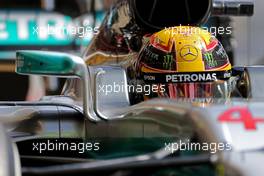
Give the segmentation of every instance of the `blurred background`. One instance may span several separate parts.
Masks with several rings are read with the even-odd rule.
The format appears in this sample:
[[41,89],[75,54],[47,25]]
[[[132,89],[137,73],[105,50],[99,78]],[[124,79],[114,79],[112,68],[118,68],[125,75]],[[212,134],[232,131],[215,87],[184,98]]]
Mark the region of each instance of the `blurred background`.
[[247,18],[249,17],[233,17],[233,31],[234,41],[233,39],[234,47],[235,58],[234,60],[236,65],[247,65],[264,64],[264,37],[263,33],[264,25],[264,13],[263,9],[264,5],[264,1],[262,0],[254,0],[255,6],[255,10],[253,17]]
[[[106,9],[110,8],[113,0],[1,0],[0,3],[0,92],[0,101],[14,101],[25,100],[32,101],[37,100],[45,95],[49,95],[60,94],[64,81],[63,79],[41,77],[35,76],[20,76],[14,73],[15,51],[22,49],[50,50],[71,53],[77,55],[81,55],[84,49],[91,41],[93,34],[84,37],[80,37],[71,35],[63,36],[59,33],[50,35],[38,34],[34,31],[34,27],[43,25],[64,26],[70,25],[77,26],[89,26],[95,31],[98,29],[104,17]],[[262,33],[264,26],[263,19],[264,13],[263,9],[264,5],[264,0],[255,0],[255,13],[253,17],[214,17],[210,19],[207,25],[212,26],[232,26],[232,35],[224,36],[217,36],[222,42],[228,53],[232,61],[236,65],[247,65],[264,64],[264,45],[263,47],[264,36]]]
[[[45,50],[65,52],[77,55],[81,55],[82,51],[90,42],[93,36],[94,30],[98,29],[104,17],[104,11],[111,5],[111,1],[107,0],[1,0],[0,3],[0,82],[0,101],[16,101],[25,100],[32,101],[40,99],[44,95],[56,95],[60,94],[62,87],[64,83],[64,79],[52,78],[36,76],[22,76],[14,73],[15,69],[14,65],[15,59],[15,51],[24,49],[37,50]],[[50,33],[46,31],[48,25],[57,27],[80,26],[88,26],[91,28],[91,32],[85,37],[81,37],[74,35],[74,31],[68,33],[62,34],[61,31],[57,31]]]

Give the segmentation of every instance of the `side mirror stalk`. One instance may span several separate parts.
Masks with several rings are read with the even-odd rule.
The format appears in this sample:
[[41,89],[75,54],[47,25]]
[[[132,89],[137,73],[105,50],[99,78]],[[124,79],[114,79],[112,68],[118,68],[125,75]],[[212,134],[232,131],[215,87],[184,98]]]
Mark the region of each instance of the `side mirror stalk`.
[[89,71],[83,59],[79,57],[73,55],[56,52],[38,51],[17,51],[16,68],[16,72],[19,74],[23,74],[28,75],[33,74],[47,76],[53,76],[70,78],[73,77],[77,77],[82,80],[83,102],[83,112],[86,118],[90,120],[95,122],[101,120],[96,114],[94,110],[94,104],[93,99],[91,93],[91,80]]

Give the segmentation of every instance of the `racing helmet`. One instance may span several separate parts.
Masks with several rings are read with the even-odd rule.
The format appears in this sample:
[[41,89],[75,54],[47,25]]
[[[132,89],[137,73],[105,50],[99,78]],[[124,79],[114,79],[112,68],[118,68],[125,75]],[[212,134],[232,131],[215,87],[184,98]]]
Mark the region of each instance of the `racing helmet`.
[[198,27],[184,26],[178,26],[180,27],[167,28],[150,36],[140,52],[135,65],[137,77],[142,83],[142,84],[156,86],[150,95],[144,95],[145,99],[156,97],[183,98],[189,98],[193,99],[200,98],[227,98],[231,96],[231,91],[228,85],[228,81],[231,76],[231,65],[225,50],[219,41],[211,34],[208,31]]

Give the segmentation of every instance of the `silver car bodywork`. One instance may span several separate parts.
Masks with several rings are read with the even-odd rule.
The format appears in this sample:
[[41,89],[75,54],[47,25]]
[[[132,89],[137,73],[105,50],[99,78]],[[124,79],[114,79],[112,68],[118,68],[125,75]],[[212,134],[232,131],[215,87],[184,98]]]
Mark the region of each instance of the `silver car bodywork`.
[[[82,114],[82,107],[70,97],[59,96],[57,97],[47,97],[38,103],[28,104],[27,103],[7,104],[1,107],[1,120],[7,128],[9,135],[13,136],[14,141],[21,141],[39,138],[80,138],[84,139],[95,138],[122,138],[145,137],[176,137],[183,140],[190,138],[194,131],[198,133],[198,138],[207,143],[227,143],[231,145],[231,150],[224,150],[215,152],[212,156],[212,161],[216,166],[221,165],[225,166],[225,173],[231,175],[258,175],[264,171],[259,163],[264,160],[263,153],[264,142],[262,138],[264,131],[262,118],[263,114],[263,101],[255,99],[243,100],[245,99],[235,99],[222,101],[218,101],[208,106],[198,106],[192,103],[182,101],[163,99],[155,99],[131,106],[129,100],[128,91],[116,92],[105,94],[99,91],[100,85],[106,85],[114,82],[122,84],[126,83],[126,77],[125,70],[119,67],[97,67],[90,68],[94,82],[90,84],[93,89],[92,93],[94,100],[94,111],[101,120],[96,122],[86,120]],[[256,127],[255,129],[248,129],[245,127],[247,122],[242,120],[244,118],[248,119],[241,114],[241,109],[249,113]],[[229,121],[220,121],[219,118],[232,109],[236,109],[230,115]],[[45,116],[40,116],[44,112],[51,115]],[[251,77],[256,78],[253,71],[251,71]],[[258,73],[261,67],[258,67]]]

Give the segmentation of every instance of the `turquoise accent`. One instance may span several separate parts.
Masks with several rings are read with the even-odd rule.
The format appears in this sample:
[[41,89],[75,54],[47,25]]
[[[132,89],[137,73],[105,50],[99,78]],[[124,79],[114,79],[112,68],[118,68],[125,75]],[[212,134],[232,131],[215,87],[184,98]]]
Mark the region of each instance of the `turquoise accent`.
[[[70,16],[66,16],[58,13],[50,13],[42,11],[30,10],[26,11],[12,10],[0,10],[0,26],[1,24],[0,33],[0,45],[11,46],[21,46],[19,45],[28,46],[65,46],[73,44],[79,45],[83,45],[87,46],[91,41],[94,34],[89,35],[85,37],[78,38],[71,34],[71,28],[68,26],[72,26],[73,20]],[[96,13],[96,29],[98,29],[104,18],[105,14],[101,11]],[[49,33],[47,37],[41,37],[40,34],[43,29],[40,25],[41,21],[43,22],[43,20],[47,20],[44,30],[49,30]],[[60,34],[63,34],[62,37],[57,35],[53,33],[51,28],[56,26],[61,30]],[[19,30],[21,33],[21,30],[26,32],[28,36],[24,37],[19,36]],[[19,22],[25,24],[21,29]],[[26,22],[22,20],[26,20],[22,16],[29,18]],[[90,28],[94,24],[88,24]]]
[[15,60],[16,56],[16,52],[14,51],[1,51],[0,54],[0,60]]
[[[165,147],[165,143],[171,143],[177,141],[177,139],[168,137],[169,138],[163,137],[156,137],[152,138],[99,138],[93,139],[95,138],[86,139],[87,142],[96,143],[100,143],[100,149],[97,151],[86,151],[86,158],[91,159],[103,160],[123,158],[149,154],[156,151],[160,150]],[[214,168],[210,165],[204,164],[199,165],[195,166],[170,167],[172,168],[159,169],[152,172],[151,176],[166,176],[170,175],[181,176],[215,176],[215,172]],[[175,157],[175,158],[187,156],[193,156],[198,155],[203,153],[201,152],[187,151],[180,151],[171,155],[170,157]]]
[[76,65],[70,57],[69,55],[62,53],[53,52],[37,51],[18,51],[17,53],[16,68],[16,72],[20,74],[29,74],[50,75],[58,75],[58,76],[62,75],[70,74],[74,75],[73,71]]
[[[53,13],[49,13],[38,11],[5,11],[1,10],[0,14],[6,18],[0,18],[0,23],[2,26],[0,30],[0,34],[3,33],[8,37],[0,37],[0,45],[10,46],[13,45],[19,46],[20,45],[27,45],[31,46],[38,45],[38,46],[49,45],[53,46],[60,45],[70,45],[73,41],[74,38],[72,36],[66,35],[60,38],[55,35],[48,35],[47,37],[41,38],[39,34],[41,29],[39,25],[39,21],[43,18],[41,17],[48,18],[47,23],[45,28],[47,29],[47,26],[54,27],[56,20],[51,17],[57,17],[57,19],[60,23],[65,24],[61,27],[66,27],[71,21],[72,23],[72,18],[68,16],[64,16],[60,14]],[[19,28],[19,22],[24,21],[23,16],[30,16],[30,18],[27,22],[27,26],[22,27],[24,28]],[[19,35],[19,31],[24,30],[28,37],[22,38]],[[18,15],[22,17],[13,18],[12,15]]]

